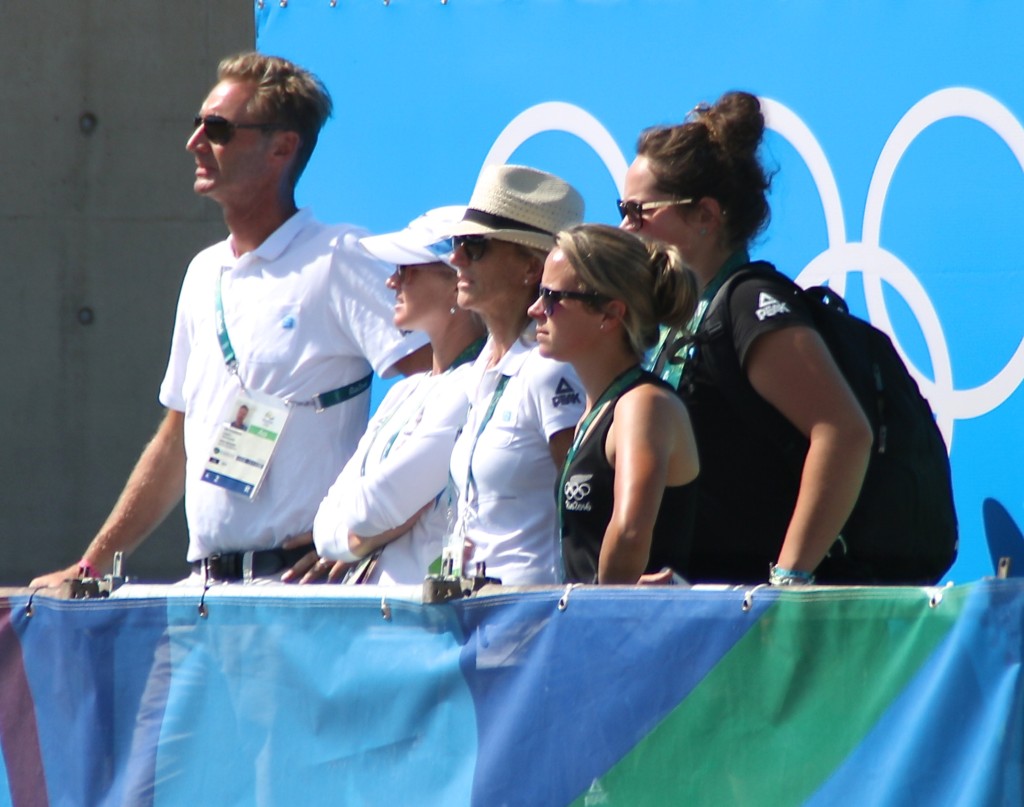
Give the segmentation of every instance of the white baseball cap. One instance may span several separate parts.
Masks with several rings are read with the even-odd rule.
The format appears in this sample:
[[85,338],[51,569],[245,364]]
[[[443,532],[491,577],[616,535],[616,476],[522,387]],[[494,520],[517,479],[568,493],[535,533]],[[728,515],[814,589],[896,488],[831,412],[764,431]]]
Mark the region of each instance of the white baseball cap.
[[360,244],[373,256],[386,262],[398,265],[412,265],[442,262],[450,266],[450,251],[437,251],[428,248],[447,236],[450,230],[458,224],[467,209],[464,205],[451,205],[432,209],[412,221],[402,230],[384,234],[367,236],[360,239]]

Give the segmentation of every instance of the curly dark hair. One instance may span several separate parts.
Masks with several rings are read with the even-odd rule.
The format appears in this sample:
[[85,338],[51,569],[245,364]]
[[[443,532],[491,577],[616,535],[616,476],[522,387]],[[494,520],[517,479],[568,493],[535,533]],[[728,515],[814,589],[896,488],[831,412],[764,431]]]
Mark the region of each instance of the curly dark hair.
[[764,168],[757,153],[763,137],[765,125],[759,99],[750,93],[734,91],[725,94],[713,105],[699,104],[682,124],[648,128],[640,134],[637,144],[637,155],[646,158],[660,190],[678,197],[699,199],[707,196],[716,199],[724,212],[727,237],[732,245],[746,245],[766,227],[770,219],[770,209],[766,197],[772,178]]

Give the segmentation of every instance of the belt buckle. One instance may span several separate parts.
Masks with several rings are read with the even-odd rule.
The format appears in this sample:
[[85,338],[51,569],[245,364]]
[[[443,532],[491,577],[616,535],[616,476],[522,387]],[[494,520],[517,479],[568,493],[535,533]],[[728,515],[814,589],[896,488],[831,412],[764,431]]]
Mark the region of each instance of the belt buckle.
[[216,581],[227,582],[238,580],[242,578],[242,564],[238,553],[215,553],[205,560],[208,578]]
[[224,578],[224,570],[222,562],[222,555],[218,552],[207,557],[204,562],[207,579],[215,581],[222,581]]
[[252,584],[254,577],[253,567],[255,551],[246,551],[241,554],[241,578],[244,584]]
[[203,587],[208,588],[212,582],[218,580],[218,569],[217,560],[219,556],[215,555],[211,555],[203,558],[198,562],[199,570],[201,574]]

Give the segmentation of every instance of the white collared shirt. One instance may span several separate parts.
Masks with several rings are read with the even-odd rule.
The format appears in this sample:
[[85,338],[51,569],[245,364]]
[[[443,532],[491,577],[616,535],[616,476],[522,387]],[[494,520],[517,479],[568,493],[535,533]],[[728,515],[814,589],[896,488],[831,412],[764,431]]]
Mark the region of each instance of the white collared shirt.
[[272,548],[288,537],[311,529],[317,507],[352,452],[367,423],[369,393],[317,413],[308,405],[293,406],[260,492],[252,501],[204,482],[200,478],[223,412],[241,389],[226,367],[215,328],[215,292],[220,277],[227,332],[239,361],[239,378],[246,388],[300,403],[364,377],[372,369],[381,374],[427,340],[422,334],[403,335],[392,323],[393,299],[384,282],[393,268],[370,257],[357,243],[364,232],[348,225],[325,226],[306,209],[299,211],[253,251],[236,258],[227,239],[196,255],[182,283],[168,365],[160,391],[161,404],[185,413],[186,513],[190,534],[189,561],[220,552]]
[[[576,426],[584,409],[584,391],[571,365],[542,357],[529,337],[524,335],[492,369],[486,367],[492,344],[486,344],[470,375],[470,414],[452,453],[451,472],[458,494],[458,521],[466,525],[465,536],[472,545],[465,568],[468,574],[474,573],[476,563],[486,563],[486,573],[508,585],[554,584],[561,581],[561,561],[554,490],[560,468],[556,468],[547,443],[553,434]],[[510,377],[490,420],[477,440],[479,429],[501,375]],[[472,485],[468,465],[472,450]]]
[[420,584],[440,557],[446,526],[447,499],[442,496],[447,486],[450,452],[467,413],[464,375],[473,368],[466,365],[439,375],[421,374],[396,382],[378,408],[352,457],[320,506],[314,524],[314,539],[320,556],[336,559],[348,549],[348,532],[367,537],[378,535],[406,522],[424,507],[428,507],[409,531],[385,546],[367,582],[383,584]]

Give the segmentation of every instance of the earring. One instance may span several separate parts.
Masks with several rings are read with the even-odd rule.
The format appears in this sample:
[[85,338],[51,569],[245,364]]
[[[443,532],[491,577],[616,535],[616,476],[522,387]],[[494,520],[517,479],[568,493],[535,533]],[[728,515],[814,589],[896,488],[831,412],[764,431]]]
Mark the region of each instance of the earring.
[[699,229],[699,235],[704,238],[707,234],[707,227],[703,227]]
[[452,306],[449,310],[450,315],[455,315],[457,310],[457,306]]

